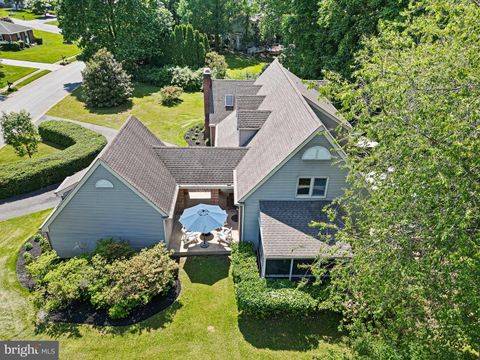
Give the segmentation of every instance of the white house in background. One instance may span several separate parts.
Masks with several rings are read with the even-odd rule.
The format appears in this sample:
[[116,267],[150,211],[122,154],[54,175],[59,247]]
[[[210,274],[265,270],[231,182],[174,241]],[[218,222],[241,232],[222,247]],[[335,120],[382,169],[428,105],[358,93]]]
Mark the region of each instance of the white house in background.
[[182,243],[178,218],[184,209],[200,202],[217,204],[229,212],[229,225],[234,226],[235,240],[252,242],[257,246],[261,275],[266,276],[278,276],[291,278],[302,274],[299,264],[311,262],[319,253],[331,257],[331,247],[335,245],[336,256],[346,256],[351,252],[348,244],[328,243],[318,237],[318,229],[308,226],[312,220],[327,220],[322,209],[342,193],[346,186],[346,171],[340,167],[345,155],[335,139],[335,128],[351,126],[336,116],[336,109],[330,104],[319,99],[317,91],[310,88],[275,60],[256,81],[212,80],[207,68],[204,74],[205,126],[209,130],[212,147],[185,147],[167,146],[133,116],[128,119],[116,137],[83,173],[75,178],[67,178],[57,191],[63,199],[41,227],[53,247],[61,257],[69,257],[92,250],[99,239],[110,238],[127,240],[134,248],[142,248],[163,241],[179,255],[195,253],[228,252],[228,247],[212,247],[205,252],[197,246],[187,247]]

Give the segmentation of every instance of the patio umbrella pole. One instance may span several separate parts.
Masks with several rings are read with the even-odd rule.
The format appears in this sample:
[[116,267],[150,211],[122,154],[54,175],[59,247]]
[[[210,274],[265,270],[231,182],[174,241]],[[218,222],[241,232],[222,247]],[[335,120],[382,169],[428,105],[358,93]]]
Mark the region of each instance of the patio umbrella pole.
[[202,233],[203,242],[200,245],[201,248],[208,248],[209,246],[210,245],[206,242],[206,238],[204,234]]

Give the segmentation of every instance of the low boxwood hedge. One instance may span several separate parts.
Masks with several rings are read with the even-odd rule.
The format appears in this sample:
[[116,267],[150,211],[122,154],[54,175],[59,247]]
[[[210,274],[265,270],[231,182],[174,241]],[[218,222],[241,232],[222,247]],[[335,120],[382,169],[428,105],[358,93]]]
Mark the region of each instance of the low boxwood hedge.
[[9,164],[0,165],[0,199],[36,190],[62,181],[67,177],[87,167],[95,158],[107,143],[105,137],[95,132],[73,123],[61,121],[46,121],[40,125],[38,129],[43,141],[57,144],[65,148],[64,150],[38,159],[30,159]]
[[317,290],[307,285],[299,287],[295,283],[288,280],[276,279],[269,279],[261,278],[257,267],[256,254],[253,244],[246,242],[242,242],[233,246],[232,251],[232,274],[235,285],[235,293],[239,310],[244,314],[260,318],[281,317],[300,317],[312,315],[318,311],[319,303],[319,298],[312,296]]

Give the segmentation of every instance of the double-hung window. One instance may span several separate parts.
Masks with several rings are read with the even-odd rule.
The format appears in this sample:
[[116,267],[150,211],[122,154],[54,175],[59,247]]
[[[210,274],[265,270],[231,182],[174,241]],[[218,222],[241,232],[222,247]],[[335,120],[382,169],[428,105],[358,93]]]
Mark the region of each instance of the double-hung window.
[[296,196],[299,198],[325,198],[327,193],[328,178],[324,177],[300,177],[298,179]]

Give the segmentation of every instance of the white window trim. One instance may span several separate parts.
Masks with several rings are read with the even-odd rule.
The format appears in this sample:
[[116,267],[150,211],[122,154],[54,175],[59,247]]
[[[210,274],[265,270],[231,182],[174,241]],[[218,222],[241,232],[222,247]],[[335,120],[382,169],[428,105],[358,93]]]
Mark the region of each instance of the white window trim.
[[[297,179],[297,184],[295,190],[295,197],[297,198],[306,199],[310,198],[315,199],[322,199],[327,197],[329,181],[329,177],[327,176],[299,176]],[[312,195],[314,186],[314,180],[316,179],[326,179],[325,191],[323,196],[317,196],[319,195],[314,196]],[[310,183],[309,194],[307,195],[299,195],[297,194],[299,186],[300,179],[306,179],[308,178],[310,179]]]
[[[293,268],[295,259],[296,260],[303,260],[306,258],[264,258],[262,272],[262,277],[269,278],[287,278],[292,281],[292,278],[308,278],[316,276],[312,274],[304,275],[297,275],[293,274]],[[290,270],[288,275],[274,274],[267,275],[266,273],[267,261],[269,261],[270,260],[290,260]]]

